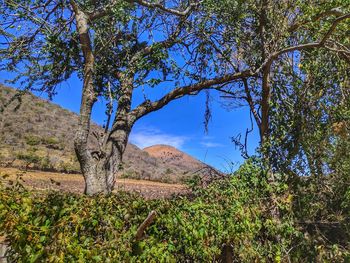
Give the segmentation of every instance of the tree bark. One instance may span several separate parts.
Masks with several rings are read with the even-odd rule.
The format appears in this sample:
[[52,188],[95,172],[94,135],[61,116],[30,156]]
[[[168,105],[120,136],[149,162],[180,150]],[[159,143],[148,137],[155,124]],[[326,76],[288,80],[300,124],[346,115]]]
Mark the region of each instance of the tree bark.
[[108,188],[106,177],[107,170],[103,166],[96,164],[86,164],[84,165],[89,166],[87,170],[84,175],[85,183],[85,188],[84,193],[88,195],[92,195],[101,194],[99,193],[107,194],[109,193]]
[[111,132],[103,150],[99,152],[93,152],[93,158],[86,161],[84,159],[80,160],[81,169],[85,180],[85,189],[84,193],[88,195],[105,194],[110,194],[114,189],[117,174],[120,170],[122,166],[122,157],[126,148],[127,143],[131,128],[127,127],[122,129],[118,129],[113,132]]

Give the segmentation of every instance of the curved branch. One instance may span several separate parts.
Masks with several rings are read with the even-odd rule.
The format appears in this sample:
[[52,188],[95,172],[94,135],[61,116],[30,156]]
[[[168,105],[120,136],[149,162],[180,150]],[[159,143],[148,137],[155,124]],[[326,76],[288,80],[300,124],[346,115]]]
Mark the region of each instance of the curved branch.
[[141,0],[126,0],[131,3],[133,3],[134,2],[139,4],[140,5],[150,8],[156,8],[167,13],[168,13],[179,16],[187,16],[194,7],[198,5],[198,3],[191,3],[185,10],[181,11],[176,9],[168,8],[167,8],[163,5],[159,3],[152,3],[147,1]]
[[298,29],[302,26],[312,22],[315,22],[325,17],[332,16],[336,16],[338,17],[344,15],[344,12],[338,8],[334,8],[330,10],[328,10],[317,15],[311,19],[309,20],[303,21],[299,23],[293,24],[288,30],[288,32],[293,32]]
[[209,89],[216,85],[219,85],[230,81],[241,80],[239,79],[250,77],[255,73],[249,70],[248,71],[238,72],[240,73],[231,74],[216,78],[207,80],[194,84],[182,87],[176,88],[170,92],[160,99],[154,102],[146,101],[138,106],[132,112],[131,110],[130,116],[133,122],[145,115],[156,110],[160,109],[166,105],[170,102],[174,100],[182,97],[188,95],[201,91],[205,89]]
[[334,20],[332,24],[328,30],[322,38],[317,42],[303,44],[286,48],[273,53],[268,57],[258,70],[258,72],[262,70],[262,83],[261,114],[261,127],[260,131],[261,143],[268,137],[269,121],[269,103],[271,92],[269,83],[270,81],[270,73],[272,64],[280,55],[294,51],[298,50],[302,50],[312,48],[324,47],[327,40],[335,30],[338,24],[342,21],[346,19],[350,18],[350,13],[343,15]]
[[[127,2],[131,4],[137,3],[138,4],[145,7],[153,9],[157,9],[164,12],[178,16],[186,16],[190,13],[193,8],[197,6],[200,2],[196,3],[192,3],[184,10],[183,11],[171,8],[168,8],[163,5],[159,3],[152,3],[147,1],[141,0],[124,0]],[[103,17],[107,15],[110,11],[113,5],[117,3],[116,1],[112,1],[110,4],[100,9],[96,10],[93,12],[89,13],[89,19],[92,21]]]
[[278,58],[280,55],[294,51],[320,47],[324,46],[324,45],[327,40],[335,30],[338,24],[342,21],[350,18],[350,13],[341,16],[334,20],[331,26],[324,36],[318,42],[314,42],[305,44],[302,44],[295,46],[288,47],[279,51],[275,52],[269,56],[257,71],[261,71],[263,69],[267,67],[270,67],[274,60]]

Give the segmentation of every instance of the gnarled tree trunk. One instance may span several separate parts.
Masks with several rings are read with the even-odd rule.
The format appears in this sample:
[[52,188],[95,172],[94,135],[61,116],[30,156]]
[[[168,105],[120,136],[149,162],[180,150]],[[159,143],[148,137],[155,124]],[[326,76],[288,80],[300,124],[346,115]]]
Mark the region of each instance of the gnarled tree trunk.
[[[120,169],[122,162],[122,157],[126,147],[130,129],[126,130],[118,130],[111,134],[104,147],[99,151],[90,151],[88,150],[82,154],[77,148],[76,151],[85,182],[85,188],[84,193],[88,195],[94,195],[102,193],[107,195],[113,191],[117,174]],[[83,158],[87,156],[89,158]]]

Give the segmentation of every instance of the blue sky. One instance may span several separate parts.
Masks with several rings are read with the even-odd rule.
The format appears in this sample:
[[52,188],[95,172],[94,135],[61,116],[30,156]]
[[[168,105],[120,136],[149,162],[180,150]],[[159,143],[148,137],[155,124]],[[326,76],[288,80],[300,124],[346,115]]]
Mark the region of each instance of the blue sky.
[[[171,145],[223,171],[228,172],[237,169],[239,163],[243,161],[239,151],[231,141],[232,137],[240,133],[244,136],[246,128],[250,127],[249,112],[247,107],[235,109],[229,111],[221,105],[222,100],[217,92],[211,91],[211,100],[212,118],[209,124],[209,130],[206,135],[204,127],[205,95],[204,91],[196,96],[188,96],[172,102],[159,111],[151,113],[138,121],[133,128],[129,141],[142,148],[156,144],[164,144]],[[79,80],[73,77],[68,81],[60,85],[58,89],[58,94],[53,98],[53,102],[76,113],[79,112],[81,89],[81,84]],[[92,119],[95,122],[102,125],[105,119],[105,101],[99,100],[94,107]],[[249,151],[251,155],[258,143],[258,136],[256,128],[249,138]],[[142,95],[136,92],[134,96],[136,104],[142,100]],[[9,77],[7,74],[1,74],[0,79],[2,83]],[[158,89],[155,93],[160,96],[165,93],[164,89]],[[45,97],[44,93],[41,97]]]

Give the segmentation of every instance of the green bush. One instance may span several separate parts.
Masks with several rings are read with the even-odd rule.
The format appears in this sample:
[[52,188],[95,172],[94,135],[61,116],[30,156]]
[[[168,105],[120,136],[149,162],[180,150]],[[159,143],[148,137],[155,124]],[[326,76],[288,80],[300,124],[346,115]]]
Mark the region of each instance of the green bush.
[[61,144],[60,146],[60,142],[57,138],[53,137],[49,137],[47,138],[41,138],[41,143],[47,147],[47,148],[56,149],[61,149],[63,148]]
[[50,160],[49,156],[44,156],[46,157],[41,158],[40,167],[40,169],[45,170],[53,170],[54,167],[53,166]]
[[80,171],[79,163],[70,161],[61,161],[59,164],[58,169],[60,172],[71,173],[79,173]]
[[16,154],[16,158],[27,163],[25,164],[28,166],[32,164],[36,166],[42,161],[42,157],[41,157],[34,152],[36,151],[29,150],[31,151],[21,152]]
[[40,137],[32,135],[27,135],[25,138],[26,144],[31,146],[35,146],[40,144],[41,140]]
[[[6,235],[11,247],[9,254],[9,262],[209,262],[218,261],[224,244],[232,244],[234,257],[237,262],[285,262],[289,260],[296,262],[314,262],[318,260],[330,262],[342,262],[350,256],[346,249],[346,244],[329,246],[326,242],[321,246],[310,237],[305,230],[298,226],[292,211],[293,203],[288,187],[283,183],[267,183],[267,175],[254,162],[250,161],[229,179],[215,182],[204,189],[192,183],[192,194],[185,196],[176,196],[167,200],[146,200],[137,195],[121,192],[107,196],[90,197],[68,193],[56,192],[39,193],[26,190],[19,184],[15,184],[11,187],[0,186],[0,235]],[[135,240],[137,228],[153,209],[157,212],[156,220],[146,229],[145,235],[140,241]],[[271,215],[271,208],[278,206],[280,215],[278,219]]]

